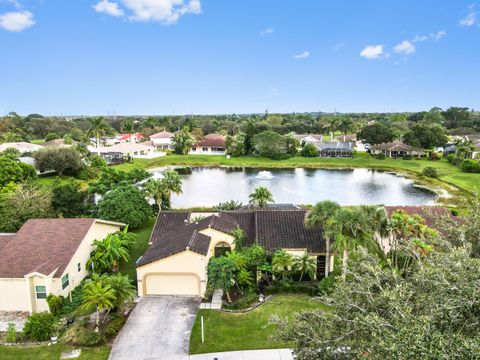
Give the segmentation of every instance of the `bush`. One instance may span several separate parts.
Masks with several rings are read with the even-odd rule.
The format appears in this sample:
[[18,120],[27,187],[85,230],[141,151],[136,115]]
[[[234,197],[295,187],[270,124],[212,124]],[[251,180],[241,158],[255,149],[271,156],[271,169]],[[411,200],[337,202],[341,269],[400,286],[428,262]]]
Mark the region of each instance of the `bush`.
[[35,165],[40,172],[49,171],[56,171],[59,176],[66,175],[76,176],[85,166],[80,153],[72,147],[70,148],[45,148],[40,150],[34,154],[35,161]]
[[412,155],[407,155],[409,154],[403,156],[403,160],[412,160],[413,159]]
[[423,174],[428,177],[432,178],[436,178],[438,177],[438,173],[436,168],[431,167],[427,167],[423,169]]
[[83,287],[81,283],[80,285],[75,288],[71,293],[72,300],[71,302],[68,298],[63,300],[63,304],[60,315],[65,315],[73,313],[82,303],[83,301]]
[[35,180],[38,178],[36,170],[34,166],[21,162],[18,163],[18,164],[20,168],[21,168],[23,173],[22,178],[24,181],[28,181]]
[[318,289],[318,281],[296,283],[280,281],[264,289],[266,294],[290,293],[305,294],[311,296],[317,296],[319,292]]
[[376,155],[376,158],[379,160],[384,160],[386,159],[386,155],[382,153],[380,153]]
[[63,343],[76,346],[94,346],[98,345],[103,344],[105,340],[103,334],[99,332],[95,332],[93,329],[89,329],[87,320],[82,322],[75,323],[68,328],[64,333],[61,339]]
[[455,157],[455,155],[453,154],[448,154],[447,157],[446,156],[448,162],[451,163],[452,163],[452,162]]
[[433,152],[431,154],[430,152],[429,159],[430,160],[440,160],[440,158],[438,154],[439,153]]
[[11,343],[13,343],[17,341],[17,333],[16,328],[14,323],[10,322],[7,326],[6,334],[5,338],[6,342]]
[[24,326],[23,333],[28,339],[38,341],[45,341],[50,340],[53,333],[54,325],[54,318],[53,314],[46,312],[39,313],[32,313],[27,319]]
[[60,314],[62,310],[64,298],[62,296],[58,296],[51,294],[49,294],[46,300],[49,307],[50,312],[55,316],[61,315]]
[[222,308],[233,310],[241,310],[246,309],[256,302],[258,299],[258,295],[253,291],[249,291],[236,301],[232,303],[226,303],[222,305]]
[[121,316],[114,316],[108,323],[105,327],[104,332],[103,330],[104,335],[108,338],[114,338],[119,332],[123,326],[126,320],[125,317]]
[[480,173],[480,162],[475,160],[469,159],[465,159],[461,162],[460,166],[461,170],[468,173]]
[[60,135],[56,133],[48,133],[46,136],[45,140],[46,142],[51,141],[56,139],[60,139]]
[[307,143],[303,148],[301,152],[301,156],[306,157],[317,157],[319,154],[318,149],[313,144]]
[[452,165],[456,166],[460,166],[460,165],[463,161],[464,159],[458,157],[454,157],[451,162]]
[[334,289],[337,282],[337,277],[333,275],[332,275],[325,277],[319,282],[318,287],[318,291],[319,295],[328,295],[332,293]]

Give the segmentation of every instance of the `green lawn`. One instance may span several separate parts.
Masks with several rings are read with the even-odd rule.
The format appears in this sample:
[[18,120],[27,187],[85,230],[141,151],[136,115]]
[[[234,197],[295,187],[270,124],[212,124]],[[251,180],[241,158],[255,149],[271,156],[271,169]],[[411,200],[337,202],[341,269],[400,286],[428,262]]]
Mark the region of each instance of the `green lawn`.
[[[64,351],[68,351],[74,349],[74,347],[59,344],[57,345],[50,346],[30,347],[26,348],[6,346],[0,346],[0,359],[5,360],[57,360],[60,358],[60,354]],[[76,359],[83,360],[107,360],[111,350],[110,346],[98,346],[100,347],[84,348],[82,349],[81,356]]]
[[[250,312],[243,314],[235,314],[212,310],[200,310],[198,311],[190,340],[190,354],[228,351],[276,348],[282,348],[289,347],[290,343],[279,340],[275,335],[275,325],[271,324],[270,320],[273,315],[277,315],[283,318],[287,317],[291,318],[293,314],[302,310],[322,309],[326,309],[326,306],[311,298],[303,295],[275,295],[269,302]],[[205,342],[201,344],[201,316],[204,316]]]
[[114,167],[120,170],[129,170],[136,167],[151,168],[172,165],[199,166],[231,166],[277,168],[296,167],[316,168],[333,167],[351,168],[359,167],[397,171],[407,173],[418,181],[438,184],[440,182],[424,177],[421,172],[425,167],[430,166],[437,169],[439,176],[439,180],[446,182],[459,188],[468,191],[480,190],[480,174],[471,174],[462,172],[460,169],[448,163],[446,160],[432,161],[424,159],[420,160],[412,160],[394,159],[388,158],[384,160],[379,160],[365,153],[359,153],[353,158],[311,158],[295,157],[284,160],[272,160],[267,158],[251,157],[237,157],[228,159],[224,156],[202,155],[171,155],[163,157],[151,159],[135,159],[133,163],[125,163]]
[[131,261],[128,263],[122,262],[120,265],[120,272],[123,274],[128,274],[131,279],[136,279],[136,270],[135,264],[139,257],[144,254],[148,246],[148,242],[156,219],[152,217],[145,225],[133,231],[137,236],[136,241],[132,248],[131,253]]

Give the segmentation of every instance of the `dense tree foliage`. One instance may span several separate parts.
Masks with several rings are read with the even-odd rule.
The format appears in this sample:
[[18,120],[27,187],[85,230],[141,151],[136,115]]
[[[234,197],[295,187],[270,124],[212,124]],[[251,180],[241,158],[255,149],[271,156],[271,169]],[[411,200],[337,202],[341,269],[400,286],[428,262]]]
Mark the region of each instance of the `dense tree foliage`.
[[444,128],[439,124],[432,124],[424,122],[413,124],[404,136],[405,143],[409,144],[418,148],[431,149],[435,147],[442,146],[447,142],[447,137],[445,133]]
[[195,139],[187,127],[184,127],[181,131],[176,134],[175,135],[172,140],[172,146],[175,153],[183,155],[188,154],[188,152],[191,147],[194,143]]
[[272,131],[264,131],[254,136],[253,139],[254,150],[258,155],[275,159],[279,159],[285,157],[287,154],[287,141],[286,137]]
[[34,154],[36,168],[41,172],[50,171],[56,171],[58,175],[76,175],[85,167],[80,153],[72,147],[70,148],[44,148]]
[[153,214],[153,210],[152,209],[145,199],[143,193],[135,187],[131,185],[122,185],[105,194],[98,204],[98,209],[97,213],[98,217],[102,219],[121,222],[129,225],[133,229],[137,228],[146,223]]
[[358,138],[366,143],[372,144],[372,145],[390,142],[395,139],[395,134],[392,128],[386,124],[382,123],[373,123],[375,124],[368,125],[362,128],[362,129],[357,135]]
[[81,189],[80,182],[71,180],[66,182],[57,181],[52,184],[52,208],[57,214],[67,218],[79,217],[85,214],[87,206],[87,193]]

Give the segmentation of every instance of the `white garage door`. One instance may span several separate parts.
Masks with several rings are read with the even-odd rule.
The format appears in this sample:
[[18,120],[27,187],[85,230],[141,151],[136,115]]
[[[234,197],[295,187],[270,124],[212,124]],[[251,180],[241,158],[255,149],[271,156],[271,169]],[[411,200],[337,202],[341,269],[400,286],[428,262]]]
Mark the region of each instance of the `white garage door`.
[[145,277],[146,295],[189,295],[200,296],[200,283],[198,277],[192,274],[149,274]]

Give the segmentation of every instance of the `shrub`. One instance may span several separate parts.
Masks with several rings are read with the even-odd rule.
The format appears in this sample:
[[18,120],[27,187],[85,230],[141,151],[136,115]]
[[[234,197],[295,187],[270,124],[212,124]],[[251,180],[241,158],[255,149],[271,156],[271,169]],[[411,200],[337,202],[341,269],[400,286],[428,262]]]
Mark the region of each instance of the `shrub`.
[[316,281],[296,283],[286,282],[280,281],[270,286],[265,288],[265,294],[291,293],[304,294],[311,296],[315,296],[318,295],[318,282]]
[[13,343],[17,341],[17,333],[15,325],[13,322],[9,322],[7,326],[6,334],[5,338],[6,342],[11,343]]
[[61,311],[61,315],[65,315],[73,313],[82,303],[83,301],[83,286],[80,285],[75,288],[71,293],[72,302],[68,298],[63,300],[63,305]]
[[403,160],[412,160],[413,156],[412,158],[412,155],[407,155],[409,154],[403,156]]
[[460,166],[461,162],[462,164],[463,159],[459,157],[454,157],[451,162],[452,165],[456,166]]
[[21,168],[23,172],[22,179],[26,181],[35,180],[38,178],[36,170],[34,166],[21,162],[18,163],[18,164],[20,168]]
[[438,173],[436,168],[431,167],[427,167],[423,169],[423,174],[428,177],[432,178],[436,178],[438,177]]
[[103,330],[104,335],[108,338],[114,338],[119,332],[123,326],[126,320],[125,317],[121,316],[114,316],[108,323],[105,327],[104,332]]
[[433,152],[431,154],[430,152],[429,159],[430,160],[440,160],[440,158],[438,154],[439,153]]
[[382,153],[380,153],[376,155],[376,158],[379,160],[384,160],[386,159],[386,155]]
[[103,334],[99,332],[95,332],[93,329],[89,329],[87,320],[82,322],[75,323],[68,328],[64,333],[61,339],[63,343],[72,345],[77,346],[95,346],[104,343],[105,340]]
[[33,154],[35,160],[35,164],[39,171],[42,172],[50,170],[56,171],[59,176],[66,175],[76,176],[80,172],[84,165],[81,155],[78,151],[73,148],[45,148]]
[[46,312],[39,313],[32,313],[27,319],[24,326],[23,333],[28,339],[38,341],[46,341],[50,339],[52,335],[54,327],[54,318],[53,314]]
[[453,160],[455,156],[454,154],[448,154],[447,157],[446,156],[448,162],[451,163],[452,163]]
[[308,143],[306,143],[301,152],[301,156],[306,157],[316,157],[319,155],[318,150],[315,145]]
[[258,300],[258,296],[254,291],[250,291],[236,301],[230,304],[226,303],[227,304],[222,305],[223,308],[233,310],[242,310],[248,308]]
[[64,300],[62,296],[58,296],[51,294],[50,293],[47,297],[47,303],[49,307],[50,312],[55,316],[57,316],[61,313],[63,305],[63,300]]
[[469,159],[465,159],[461,162],[460,166],[461,170],[468,173],[480,173],[480,162],[475,160]]
[[56,133],[52,132],[54,133],[48,133],[46,136],[45,140],[46,142],[57,139],[60,139],[60,135]]
[[333,275],[332,275],[325,277],[319,282],[318,287],[318,291],[319,295],[328,295],[332,293],[337,282],[337,277]]

